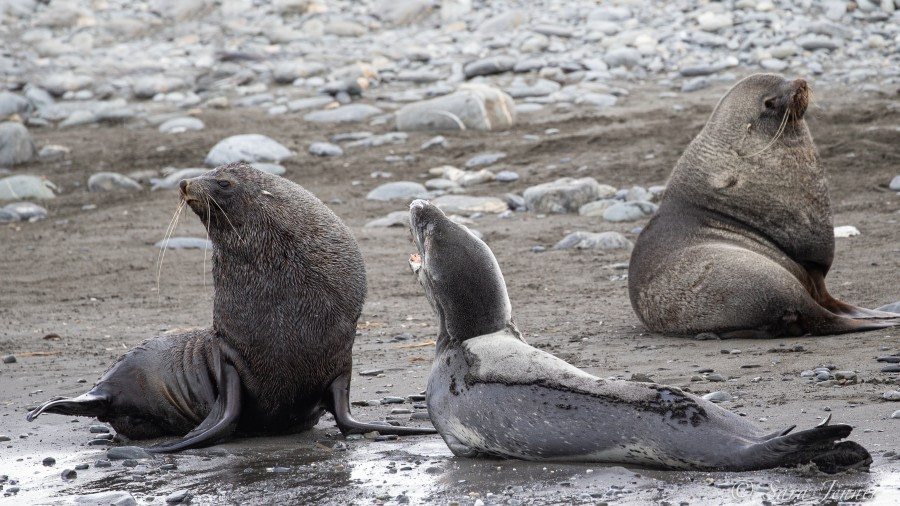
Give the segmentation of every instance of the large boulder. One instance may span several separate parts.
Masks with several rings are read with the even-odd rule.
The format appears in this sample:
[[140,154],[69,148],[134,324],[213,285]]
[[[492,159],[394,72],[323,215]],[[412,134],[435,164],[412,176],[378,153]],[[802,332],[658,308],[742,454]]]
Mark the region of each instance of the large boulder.
[[396,113],[396,128],[401,131],[466,130],[504,130],[510,128],[515,122],[516,114],[514,101],[509,95],[494,87],[478,84],[464,85],[455,93],[406,105]]
[[552,182],[540,184],[526,189],[523,195],[528,210],[539,213],[577,213],[580,207],[586,204],[608,196],[610,190],[615,194],[615,189],[598,183],[594,178],[587,177],[579,179],[567,178],[562,178]]
[[226,138],[215,145],[206,157],[205,164],[215,166],[238,162],[276,162],[294,155],[290,150],[270,137],[258,134],[244,134]]
[[57,188],[49,181],[40,177],[28,175],[15,175],[0,179],[0,200],[44,199],[55,198],[54,190]]

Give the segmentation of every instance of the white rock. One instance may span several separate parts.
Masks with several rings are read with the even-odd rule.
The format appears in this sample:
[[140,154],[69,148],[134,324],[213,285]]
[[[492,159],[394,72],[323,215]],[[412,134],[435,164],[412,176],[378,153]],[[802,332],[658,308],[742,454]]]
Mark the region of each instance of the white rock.
[[16,175],[0,179],[0,200],[44,199],[55,198],[54,190],[56,190],[56,186],[49,181],[40,177],[28,175]]
[[290,150],[270,137],[258,134],[244,134],[230,137],[221,141],[214,146],[206,157],[205,164],[212,166],[216,166],[243,161],[248,162],[276,162],[294,155]]
[[455,93],[420,102],[409,104],[400,109],[396,114],[397,129],[403,131],[456,130],[504,130],[510,128],[515,122],[516,114],[515,103],[510,96],[496,88],[486,85],[470,84],[462,87]]
[[834,237],[839,238],[846,238],[860,235],[860,231],[854,226],[846,225],[848,226],[844,226],[834,227]]

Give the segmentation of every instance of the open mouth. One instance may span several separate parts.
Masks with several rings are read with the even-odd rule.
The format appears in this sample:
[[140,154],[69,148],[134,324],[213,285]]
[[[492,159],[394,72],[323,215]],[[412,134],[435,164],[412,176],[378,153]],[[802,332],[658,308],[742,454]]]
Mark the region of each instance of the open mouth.
[[422,257],[417,253],[413,253],[410,257],[408,261],[411,269],[414,274],[418,274],[422,267],[423,263]]

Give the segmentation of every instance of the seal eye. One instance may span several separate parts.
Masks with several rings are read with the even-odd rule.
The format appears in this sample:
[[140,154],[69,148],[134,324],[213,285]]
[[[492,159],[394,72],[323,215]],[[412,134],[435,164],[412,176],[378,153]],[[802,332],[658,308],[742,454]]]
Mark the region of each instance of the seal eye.
[[774,109],[775,107],[775,103],[776,99],[777,98],[773,97],[765,100],[764,104],[767,109]]
[[229,181],[225,180],[218,180],[217,182],[220,187],[223,188],[227,188],[231,186],[231,184]]

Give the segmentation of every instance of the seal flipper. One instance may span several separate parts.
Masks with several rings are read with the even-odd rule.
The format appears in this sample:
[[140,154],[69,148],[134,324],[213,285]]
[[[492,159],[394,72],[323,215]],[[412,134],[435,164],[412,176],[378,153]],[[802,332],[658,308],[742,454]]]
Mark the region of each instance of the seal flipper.
[[107,412],[109,405],[109,398],[104,394],[98,394],[93,390],[74,398],[64,398],[60,397],[49,400],[37,408],[29,412],[25,418],[29,421],[33,421],[44,412],[58,414],[78,416],[100,417]]
[[425,435],[438,433],[434,428],[427,428],[401,427],[359,422],[352,417],[349,406],[349,374],[342,374],[335,379],[328,388],[331,395],[327,408],[333,415],[337,425],[342,434],[361,434],[367,432],[376,431],[385,435]]
[[811,429],[788,435],[776,437],[749,447],[744,459],[748,464],[744,470],[762,469],[773,467],[789,467],[812,462],[816,464],[820,471],[831,474],[851,469],[867,470],[872,461],[869,451],[853,441],[835,442],[848,436],[853,428],[848,425],[827,425],[827,422]]
[[212,409],[202,423],[179,440],[158,445],[147,449],[151,452],[158,453],[172,452],[194,447],[207,446],[215,443],[230,436],[236,429],[241,409],[241,380],[234,366],[220,359],[216,370],[218,395]]

